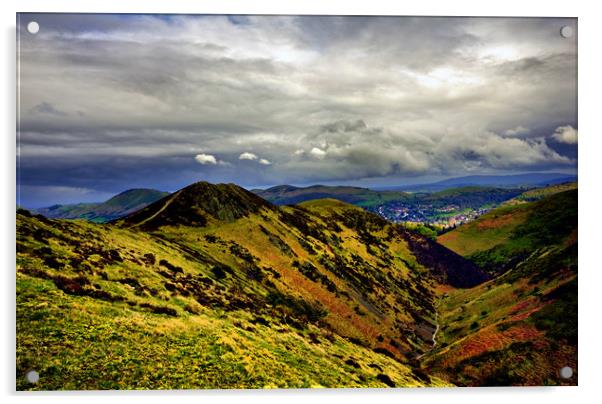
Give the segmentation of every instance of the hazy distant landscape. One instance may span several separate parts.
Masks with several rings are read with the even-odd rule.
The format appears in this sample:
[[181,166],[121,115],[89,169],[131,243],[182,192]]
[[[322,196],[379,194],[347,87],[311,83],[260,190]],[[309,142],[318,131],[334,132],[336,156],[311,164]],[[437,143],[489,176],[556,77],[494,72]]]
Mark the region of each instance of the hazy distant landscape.
[[[578,270],[578,130],[576,108],[576,38],[559,36],[561,26],[577,27],[575,18],[497,18],[58,14],[23,14],[18,14],[19,102],[16,220],[16,390],[202,389],[503,386],[573,386],[578,384],[577,274]],[[39,22],[39,33],[30,33],[26,27],[30,20]]]

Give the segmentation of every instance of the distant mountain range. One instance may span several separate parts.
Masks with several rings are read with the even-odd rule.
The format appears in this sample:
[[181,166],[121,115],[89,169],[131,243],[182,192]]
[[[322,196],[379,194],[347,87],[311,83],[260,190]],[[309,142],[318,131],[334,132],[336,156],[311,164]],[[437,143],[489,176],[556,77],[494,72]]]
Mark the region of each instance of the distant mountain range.
[[411,192],[434,192],[456,187],[475,186],[501,187],[508,188],[531,187],[539,187],[569,182],[574,182],[578,179],[576,175],[570,175],[562,173],[526,173],[528,174],[505,175],[477,175],[452,178],[432,183],[398,186],[377,188],[380,190],[391,190]]
[[170,193],[149,189],[130,189],[115,196],[104,202],[98,203],[85,203],[75,204],[55,205],[45,208],[36,209],[35,212],[43,215],[49,218],[62,219],[85,219],[92,222],[102,223],[110,221],[141,209],[154,202],[168,195]]
[[273,203],[279,205],[295,204],[314,199],[331,198],[363,207],[371,207],[383,204],[388,202],[413,198],[412,194],[419,193],[434,193],[459,188],[464,192],[473,192],[478,190],[474,187],[487,188],[513,188],[517,189],[542,187],[551,185],[577,181],[577,176],[558,173],[529,173],[514,175],[480,175],[452,178],[432,183],[424,184],[368,188],[348,186],[335,186],[315,185],[304,187],[300,187],[289,185],[280,185],[265,189],[253,189],[252,192]]
[[377,191],[366,188],[346,186],[334,186],[316,185],[305,187],[297,187],[289,185],[280,185],[263,190],[255,188],[252,192],[276,205],[290,205],[312,200],[327,198],[335,199],[343,202],[365,207],[384,203],[391,200],[397,200],[411,196],[405,192],[395,191]]

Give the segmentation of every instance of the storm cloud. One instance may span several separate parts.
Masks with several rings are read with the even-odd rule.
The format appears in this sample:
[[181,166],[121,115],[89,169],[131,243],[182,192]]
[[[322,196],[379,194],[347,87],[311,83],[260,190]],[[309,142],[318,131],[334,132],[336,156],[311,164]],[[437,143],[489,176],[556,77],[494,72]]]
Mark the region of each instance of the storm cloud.
[[[576,20],[552,18],[473,18],[121,15],[21,14],[19,26],[19,175],[21,203],[27,206],[50,205],[65,195],[102,197],[134,187],[149,187],[172,191],[193,181],[232,182],[249,187],[293,183],[402,183],[410,177],[447,176],[481,173],[564,170],[576,170],[577,127],[576,104],[576,37],[565,39],[558,34],[561,26],[570,25],[576,31]],[[40,31],[34,36],[24,28],[31,19],[40,22]]]

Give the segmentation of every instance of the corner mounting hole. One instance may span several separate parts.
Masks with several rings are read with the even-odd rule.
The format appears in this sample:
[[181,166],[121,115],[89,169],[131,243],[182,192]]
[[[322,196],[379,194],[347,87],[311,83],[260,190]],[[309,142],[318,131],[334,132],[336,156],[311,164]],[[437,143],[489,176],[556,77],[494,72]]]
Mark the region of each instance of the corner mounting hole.
[[560,369],[560,374],[561,378],[565,379],[569,379],[571,378],[573,374],[573,370],[571,367],[567,366],[564,367]]
[[573,28],[570,26],[563,26],[560,30],[560,35],[564,38],[569,38],[573,36]]
[[37,371],[33,370],[26,372],[25,379],[26,379],[28,383],[34,384],[38,382],[39,380],[39,374]]
[[37,34],[39,31],[40,27],[37,21],[32,21],[27,24],[27,31],[31,34]]

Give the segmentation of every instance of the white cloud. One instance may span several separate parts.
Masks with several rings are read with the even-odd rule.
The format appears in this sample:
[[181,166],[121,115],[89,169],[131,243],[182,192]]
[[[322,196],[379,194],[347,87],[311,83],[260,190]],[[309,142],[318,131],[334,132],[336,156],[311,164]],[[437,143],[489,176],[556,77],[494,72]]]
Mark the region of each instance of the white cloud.
[[552,136],[552,138],[561,143],[572,144],[578,144],[578,130],[569,125],[565,126],[561,126],[557,128]]
[[327,152],[317,147],[313,147],[310,152],[311,153],[309,154],[318,159],[322,159],[325,157],[326,153]]
[[239,160],[246,160],[257,161],[259,164],[264,165],[271,165],[270,161],[264,158],[259,158],[256,154],[249,152],[245,152],[241,154],[240,153]]
[[240,153],[239,160],[256,160],[258,159],[257,155],[254,154],[250,152],[245,152],[241,154]]
[[521,125],[511,129],[506,130],[505,135],[509,137],[519,137],[523,135],[526,135],[530,133],[530,129],[527,128]]
[[195,156],[195,160],[199,163],[203,165],[210,164],[215,165],[217,164],[217,160],[214,155],[204,154],[199,154]]

